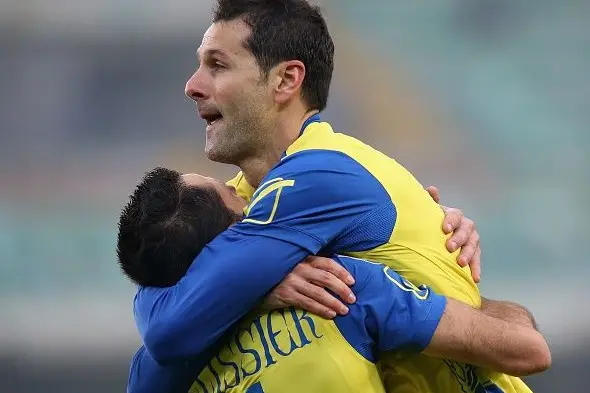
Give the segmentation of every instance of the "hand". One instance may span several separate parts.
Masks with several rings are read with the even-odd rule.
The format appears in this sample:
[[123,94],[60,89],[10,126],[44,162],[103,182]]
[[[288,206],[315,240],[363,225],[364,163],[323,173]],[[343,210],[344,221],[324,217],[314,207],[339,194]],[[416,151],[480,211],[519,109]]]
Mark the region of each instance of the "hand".
[[349,286],[354,284],[354,279],[341,265],[329,258],[310,256],[296,266],[293,270],[264,300],[263,307],[270,309],[275,309],[293,306],[298,307],[325,318],[329,319],[334,318],[337,314],[344,315],[348,312],[348,308],[339,300],[328,292],[326,288],[348,303],[353,303],[357,300]]
[[[463,267],[469,265],[471,270],[472,276],[475,282],[479,283],[481,279],[481,258],[480,237],[474,222],[468,218],[466,218],[461,210],[455,208],[451,208],[440,205],[445,214],[443,225],[443,231],[447,234],[452,233],[446,244],[448,251],[453,252],[460,248],[462,248],[457,260],[459,265]],[[433,186],[425,188],[436,203],[440,203],[440,197],[438,189]]]

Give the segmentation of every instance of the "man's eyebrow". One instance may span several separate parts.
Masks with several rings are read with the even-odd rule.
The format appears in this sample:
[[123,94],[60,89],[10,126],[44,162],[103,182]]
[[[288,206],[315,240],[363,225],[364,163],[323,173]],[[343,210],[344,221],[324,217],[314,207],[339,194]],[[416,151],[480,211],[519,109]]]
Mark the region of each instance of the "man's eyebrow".
[[[208,49],[204,51],[203,56],[207,55],[210,56],[218,56],[223,58],[227,58],[228,57],[226,53],[218,49]],[[200,60],[201,58],[201,56],[198,49],[196,52],[197,59]]]

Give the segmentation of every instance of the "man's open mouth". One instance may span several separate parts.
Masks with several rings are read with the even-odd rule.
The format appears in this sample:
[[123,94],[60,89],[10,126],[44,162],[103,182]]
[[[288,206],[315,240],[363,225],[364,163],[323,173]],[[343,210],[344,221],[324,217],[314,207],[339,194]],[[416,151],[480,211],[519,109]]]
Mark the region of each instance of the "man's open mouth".
[[201,117],[206,121],[207,125],[211,125],[215,124],[218,120],[222,119],[223,116],[221,114],[217,113],[218,114],[212,114],[202,115]]

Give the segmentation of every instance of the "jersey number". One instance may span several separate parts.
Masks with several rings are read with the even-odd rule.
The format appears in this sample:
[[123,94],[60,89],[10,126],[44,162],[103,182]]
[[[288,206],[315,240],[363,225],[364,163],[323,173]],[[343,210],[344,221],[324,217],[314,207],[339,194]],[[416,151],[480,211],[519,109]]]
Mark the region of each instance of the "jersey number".
[[262,387],[261,382],[257,382],[257,383],[251,386],[247,389],[246,393],[264,393],[264,391]]

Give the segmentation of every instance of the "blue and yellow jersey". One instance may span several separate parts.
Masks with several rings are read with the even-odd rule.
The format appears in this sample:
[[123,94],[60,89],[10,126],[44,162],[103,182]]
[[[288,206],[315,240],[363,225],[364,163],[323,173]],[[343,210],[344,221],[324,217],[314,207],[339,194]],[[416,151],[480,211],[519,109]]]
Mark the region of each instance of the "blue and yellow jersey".
[[[476,307],[480,305],[480,295],[468,268],[460,268],[456,262],[457,253],[451,254],[445,248],[446,237],[441,229],[444,216],[440,208],[425,191],[422,185],[403,167],[391,158],[351,137],[334,132],[327,123],[311,122],[297,141],[288,149],[281,165],[290,167],[288,160],[300,162],[302,172],[314,170],[318,173],[308,174],[311,183],[325,181],[348,190],[348,201],[338,201],[342,206],[331,206],[332,214],[350,214],[358,220],[350,227],[343,225],[332,234],[339,235],[336,243],[328,244],[330,251],[381,261],[413,282],[431,286],[435,291]],[[388,392],[483,392],[481,386],[498,385],[499,391],[521,393],[531,391],[520,379],[482,370],[477,370],[468,365],[415,355],[406,357],[391,353],[382,363],[383,376]],[[251,202],[247,212],[251,212],[265,191],[273,188],[273,180],[280,178],[288,179],[297,175],[286,175],[281,171],[272,172],[256,192],[240,173],[227,183],[235,187],[240,196]],[[321,226],[326,213],[318,217],[317,225]],[[320,204],[319,200],[313,198],[311,203]],[[356,200],[362,194],[367,200]],[[343,170],[346,174],[332,175]],[[278,180],[278,184],[286,184],[284,180]],[[308,194],[313,197],[311,186]],[[323,167],[320,162],[325,160]]]
[[[353,138],[333,131],[329,124],[313,118],[306,125],[302,134],[288,149],[279,163],[273,167],[257,189],[253,190],[238,176],[233,183],[241,195],[251,194],[244,219],[218,236],[196,258],[184,277],[175,286],[167,288],[140,288],[134,302],[135,317],[139,331],[149,355],[161,364],[204,354],[225,334],[301,261],[310,254],[343,254],[381,261],[413,282],[428,284],[435,291],[477,307],[480,303],[480,296],[467,268],[460,268],[456,263],[456,254],[449,254],[445,247],[446,237],[442,231],[443,212],[413,176],[394,160]],[[380,362],[388,392],[528,392],[527,388],[519,379],[477,370],[470,366],[416,355],[393,356]]]
[[193,374],[187,373],[188,365],[184,363],[159,368],[141,349],[133,360],[128,389],[129,393],[187,392],[181,388],[183,380],[192,382],[190,393],[217,393],[221,392],[244,393],[292,393],[311,392],[334,393],[385,393],[376,363],[379,353],[401,349],[407,352],[419,352],[428,345],[441,318],[446,304],[446,298],[435,294],[428,288],[414,286],[386,266],[348,257],[335,257],[355,278],[353,289],[357,295],[357,301],[347,315],[327,320],[293,307],[269,312],[254,311],[241,320],[230,337],[212,358],[201,368],[193,370]]

